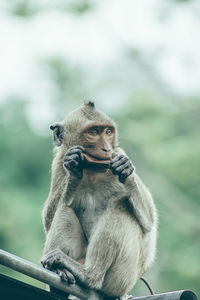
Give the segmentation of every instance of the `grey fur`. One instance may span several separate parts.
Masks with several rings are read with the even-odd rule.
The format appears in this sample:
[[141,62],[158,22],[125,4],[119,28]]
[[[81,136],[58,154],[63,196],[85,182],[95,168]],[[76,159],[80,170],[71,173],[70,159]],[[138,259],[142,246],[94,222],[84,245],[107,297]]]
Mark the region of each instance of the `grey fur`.
[[[84,103],[81,107],[71,113],[60,123],[62,135],[62,142],[57,149],[52,166],[52,179],[50,192],[43,210],[43,222],[46,234],[46,240],[44,250],[44,255],[41,261],[44,266],[49,269],[67,269],[77,278],[89,287],[100,290],[107,295],[115,297],[122,296],[129,291],[152,263],[155,257],[157,232],[157,213],[150,193],[134,170],[131,162],[122,149],[118,147],[118,141],[116,124],[112,120],[89,103]],[[96,170],[87,170],[83,168],[83,176],[79,177],[63,166],[64,158],[68,162],[65,156],[67,151],[76,145],[85,146],[80,134],[87,125],[96,124],[113,126],[116,132],[112,147],[115,154],[110,168],[101,173]],[[73,159],[79,157],[72,151]],[[86,262],[83,264],[78,263],[82,258]],[[124,168],[120,165],[124,163]]]

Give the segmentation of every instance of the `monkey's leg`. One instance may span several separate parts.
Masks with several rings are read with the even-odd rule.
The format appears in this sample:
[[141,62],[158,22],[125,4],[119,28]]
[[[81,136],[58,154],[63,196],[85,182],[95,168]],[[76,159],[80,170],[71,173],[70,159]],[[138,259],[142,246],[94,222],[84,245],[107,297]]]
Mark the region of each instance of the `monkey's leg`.
[[78,219],[76,215],[73,210],[65,205],[65,203],[61,203],[58,208],[53,219],[51,227],[46,236],[46,240],[44,250],[44,254],[48,253],[55,249],[59,249],[72,258],[77,261],[85,257],[86,253],[87,244],[82,228]]
[[105,213],[99,221],[88,246],[85,263],[86,279],[87,284],[92,288],[98,289],[107,295],[115,297],[121,297],[130,291],[139,277],[142,267],[142,255],[143,233],[137,221],[128,214],[119,210],[112,210]]
[[110,211],[102,216],[97,225],[92,236],[87,250],[85,264],[84,266],[75,261],[58,249],[48,253],[45,259],[46,263],[50,265],[55,263],[69,270],[77,278],[83,283],[90,288],[100,290],[107,295],[115,297],[120,297],[127,293],[133,286],[140,275],[142,263],[141,256],[142,230],[136,221],[127,214],[119,211]]
[[[87,245],[85,239],[80,223],[73,210],[69,208],[63,203],[58,208],[55,215],[50,229],[47,234],[45,243],[44,254],[49,252],[55,249],[61,249],[65,253],[72,257],[76,260],[79,260],[85,257],[86,249]],[[48,264],[45,265],[45,261],[42,257],[41,261],[44,267],[53,271],[57,273],[61,278],[63,280],[70,283],[75,283],[75,279],[73,275],[65,268],[60,266],[56,263],[48,266]],[[66,293],[62,293],[56,289],[50,287],[51,292],[55,292],[55,293],[64,295],[67,297]]]

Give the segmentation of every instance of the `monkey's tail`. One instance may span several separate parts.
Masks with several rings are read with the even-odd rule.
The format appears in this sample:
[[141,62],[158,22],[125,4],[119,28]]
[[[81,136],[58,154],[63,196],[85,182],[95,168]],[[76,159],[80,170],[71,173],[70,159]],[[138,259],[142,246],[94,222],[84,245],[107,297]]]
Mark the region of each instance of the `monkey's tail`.
[[143,281],[149,290],[152,296],[153,294],[154,296],[154,293],[150,285],[147,281],[147,279],[146,281],[143,277],[139,278]]

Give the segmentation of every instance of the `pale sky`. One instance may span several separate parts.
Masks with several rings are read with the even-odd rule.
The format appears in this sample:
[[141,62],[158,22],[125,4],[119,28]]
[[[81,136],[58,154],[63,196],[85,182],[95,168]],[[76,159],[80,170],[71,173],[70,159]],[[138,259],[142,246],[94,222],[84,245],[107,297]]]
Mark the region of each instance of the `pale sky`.
[[120,58],[122,46],[136,47],[144,53],[160,52],[155,61],[156,67],[159,71],[162,79],[177,93],[181,95],[188,95],[200,92],[200,21],[198,12],[200,16],[200,0],[187,3],[174,5],[169,17],[164,21],[160,22],[162,5],[160,0],[101,0],[95,9],[80,17],[53,9],[42,12],[29,19],[25,19],[11,16],[2,9],[0,15],[0,101],[10,94],[15,93],[27,95],[31,93],[33,102],[32,109],[39,103],[46,109],[46,118],[50,117],[46,108],[47,99],[44,87],[39,87],[46,82],[42,83],[37,68],[37,59],[55,55],[61,55],[72,62],[85,65],[89,68],[96,68],[104,66]]

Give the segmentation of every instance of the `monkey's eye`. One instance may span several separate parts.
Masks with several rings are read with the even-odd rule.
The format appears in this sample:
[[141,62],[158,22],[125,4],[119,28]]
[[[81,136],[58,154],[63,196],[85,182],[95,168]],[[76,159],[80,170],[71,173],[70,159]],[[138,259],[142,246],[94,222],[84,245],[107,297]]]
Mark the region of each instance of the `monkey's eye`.
[[113,132],[111,128],[108,128],[106,131],[107,136],[108,135],[111,135]]
[[99,134],[99,132],[98,128],[90,128],[88,131],[89,134],[94,136]]

